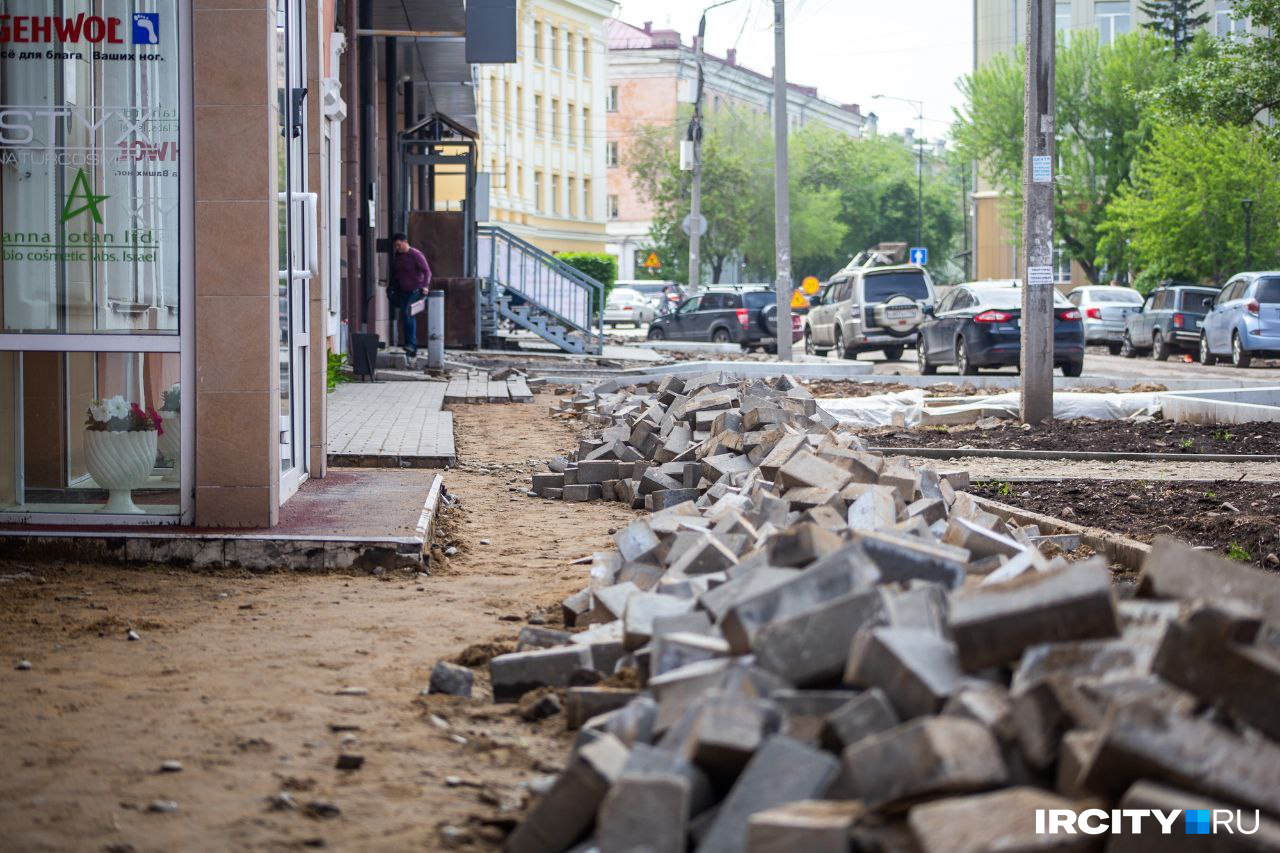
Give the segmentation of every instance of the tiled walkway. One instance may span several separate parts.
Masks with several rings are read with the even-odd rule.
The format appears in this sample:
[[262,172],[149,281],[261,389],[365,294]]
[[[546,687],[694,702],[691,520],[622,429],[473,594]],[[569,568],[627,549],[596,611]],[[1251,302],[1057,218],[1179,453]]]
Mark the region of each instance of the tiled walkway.
[[441,467],[456,461],[452,413],[442,411],[447,382],[385,382],[381,383],[351,383],[340,385],[329,397],[329,459],[331,464],[373,467]]

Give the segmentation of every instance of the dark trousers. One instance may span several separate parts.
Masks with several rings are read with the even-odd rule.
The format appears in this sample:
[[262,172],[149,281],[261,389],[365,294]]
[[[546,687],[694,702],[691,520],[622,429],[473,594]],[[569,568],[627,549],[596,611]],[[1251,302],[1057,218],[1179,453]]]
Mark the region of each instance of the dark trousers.
[[425,297],[418,291],[403,292],[399,291],[393,291],[391,296],[392,306],[399,309],[402,333],[402,344],[407,353],[412,354],[417,352],[416,333],[417,317],[408,310],[412,304]]

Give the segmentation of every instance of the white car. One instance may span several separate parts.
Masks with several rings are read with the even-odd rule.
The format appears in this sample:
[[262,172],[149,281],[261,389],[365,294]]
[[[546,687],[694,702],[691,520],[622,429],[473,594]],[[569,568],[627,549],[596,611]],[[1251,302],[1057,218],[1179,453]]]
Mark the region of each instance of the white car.
[[606,326],[611,325],[631,324],[637,328],[652,321],[656,315],[656,308],[649,299],[638,291],[628,288],[615,288],[609,295],[605,305],[604,322]]

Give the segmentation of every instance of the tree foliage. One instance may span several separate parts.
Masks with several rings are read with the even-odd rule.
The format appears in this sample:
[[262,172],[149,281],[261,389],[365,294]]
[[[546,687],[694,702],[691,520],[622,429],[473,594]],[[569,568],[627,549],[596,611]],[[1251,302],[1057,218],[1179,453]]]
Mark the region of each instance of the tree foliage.
[[1142,271],[1140,284],[1168,278],[1219,283],[1243,268],[1245,256],[1243,198],[1254,200],[1252,254],[1254,268],[1280,267],[1280,232],[1273,227],[1280,215],[1280,162],[1252,129],[1233,126],[1203,127],[1178,123],[1160,126],[1136,162],[1131,183],[1122,188],[1109,209],[1104,227],[1105,241],[1110,244],[1128,243],[1133,261]]
[[1197,30],[1206,24],[1211,18],[1211,13],[1198,11],[1201,7],[1204,0],[1144,0],[1139,5],[1141,11],[1147,15],[1149,20],[1143,24],[1145,28],[1171,41],[1176,55],[1183,54],[1193,39]]
[[[1077,32],[1068,41],[1060,39],[1057,50],[1056,77],[1057,162],[1055,180],[1055,231],[1071,258],[1079,263],[1091,281],[1097,283],[1103,266],[1120,267],[1124,262],[1122,245],[1100,246],[1100,228],[1111,200],[1128,179],[1135,154],[1150,137],[1154,121],[1150,93],[1174,79],[1175,59],[1164,40],[1144,31],[1120,36],[1110,45],[1102,45],[1096,33]],[[959,82],[967,105],[956,113],[955,139],[961,153],[977,162],[984,175],[1010,198],[1006,213],[1016,226],[1021,216],[1023,167],[1023,113],[1025,52],[1021,48],[1015,56],[999,56]]]
[[607,253],[573,252],[557,252],[557,257],[568,265],[601,283],[604,288],[604,294],[606,298],[616,282],[618,271],[617,257]]

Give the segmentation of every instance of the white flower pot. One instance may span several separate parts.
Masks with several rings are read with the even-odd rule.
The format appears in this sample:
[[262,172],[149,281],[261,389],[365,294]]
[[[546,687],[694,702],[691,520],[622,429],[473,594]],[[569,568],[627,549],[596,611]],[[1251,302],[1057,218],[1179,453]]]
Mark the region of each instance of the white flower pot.
[[162,410],[160,414],[162,420],[163,434],[158,437],[158,450],[173,464],[171,470],[165,474],[164,480],[171,482],[180,482],[181,472],[181,413],[176,411]]
[[85,460],[87,470],[99,486],[110,491],[109,501],[98,511],[104,513],[137,514],[145,512],[132,502],[131,490],[144,484],[154,467],[157,449],[157,433],[151,430],[143,431],[117,432],[88,430],[85,436]]

